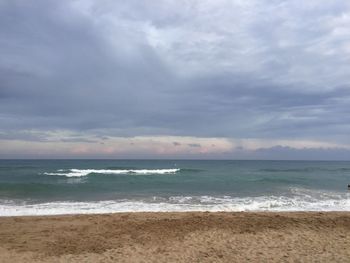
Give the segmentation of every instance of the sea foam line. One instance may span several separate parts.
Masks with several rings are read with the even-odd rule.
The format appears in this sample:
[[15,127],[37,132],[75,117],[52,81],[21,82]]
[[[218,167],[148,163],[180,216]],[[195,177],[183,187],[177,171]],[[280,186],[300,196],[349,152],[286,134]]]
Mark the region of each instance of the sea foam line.
[[236,197],[190,196],[176,196],[168,198],[156,197],[145,200],[126,200],[128,199],[90,202],[56,202],[33,204],[25,204],[27,203],[18,204],[2,201],[0,203],[0,216],[48,215],[71,214],[92,214],[107,213],[130,212],[189,212],[200,211],[219,212],[264,211],[273,211],[277,212],[286,211],[350,211],[350,202],[349,195],[342,195],[331,198],[325,198],[320,200],[316,198],[305,198],[301,196],[288,197],[284,196],[271,196],[249,197],[240,198]]
[[42,174],[49,175],[63,176],[70,177],[79,177],[86,176],[90,174],[110,174],[108,175],[115,174],[172,174],[177,172],[181,170],[179,169],[118,169],[114,170],[108,169],[75,169],[63,170],[61,169],[57,171],[59,172],[46,172]]

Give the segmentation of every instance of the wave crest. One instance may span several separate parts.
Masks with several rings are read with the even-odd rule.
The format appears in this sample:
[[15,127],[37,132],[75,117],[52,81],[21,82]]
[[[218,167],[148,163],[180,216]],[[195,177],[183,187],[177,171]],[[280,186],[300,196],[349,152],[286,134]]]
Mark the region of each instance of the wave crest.
[[86,176],[92,174],[104,174],[108,175],[115,174],[167,174],[172,174],[177,172],[181,170],[179,169],[118,169],[114,170],[110,169],[75,169],[63,170],[61,169],[56,172],[46,172],[43,174],[48,175],[60,176],[71,177],[81,177]]

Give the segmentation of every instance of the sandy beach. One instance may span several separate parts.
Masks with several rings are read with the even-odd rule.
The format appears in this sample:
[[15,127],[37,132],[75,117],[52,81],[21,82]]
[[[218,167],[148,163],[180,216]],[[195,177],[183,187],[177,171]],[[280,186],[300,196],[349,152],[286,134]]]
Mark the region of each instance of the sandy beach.
[[0,262],[241,262],[245,261],[260,262],[349,262],[350,256],[350,212],[335,212],[319,213],[307,212],[285,213],[199,213],[130,213],[95,215],[79,215],[24,217],[6,217],[0,218]]

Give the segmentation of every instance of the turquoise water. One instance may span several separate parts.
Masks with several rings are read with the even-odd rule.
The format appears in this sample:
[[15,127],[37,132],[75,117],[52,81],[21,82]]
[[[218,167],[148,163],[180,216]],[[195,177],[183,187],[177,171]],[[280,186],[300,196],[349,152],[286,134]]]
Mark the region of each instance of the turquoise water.
[[0,160],[0,215],[66,214],[75,213],[92,213],[138,211],[334,211],[343,210],[350,211],[350,195],[347,186],[350,182],[350,162],[280,161],[228,161],[152,160]]

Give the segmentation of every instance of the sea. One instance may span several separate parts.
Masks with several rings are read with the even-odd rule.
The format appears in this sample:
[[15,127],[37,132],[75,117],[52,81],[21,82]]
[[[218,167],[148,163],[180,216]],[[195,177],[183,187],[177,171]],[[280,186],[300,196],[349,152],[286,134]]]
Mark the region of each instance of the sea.
[[334,161],[254,161],[222,160],[0,160],[0,216],[80,214],[126,212],[143,212],[224,211],[350,211],[350,191],[347,186],[350,182],[350,162]]

